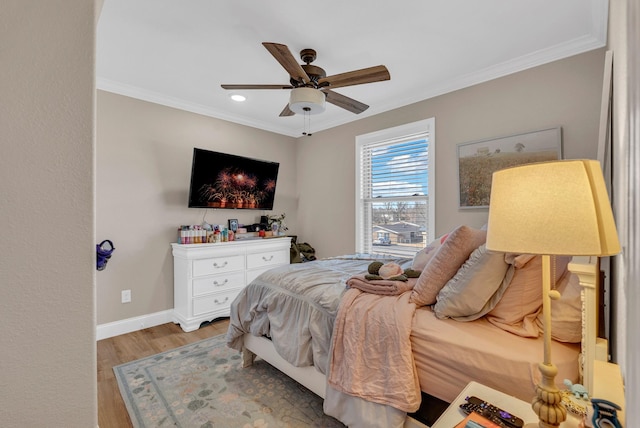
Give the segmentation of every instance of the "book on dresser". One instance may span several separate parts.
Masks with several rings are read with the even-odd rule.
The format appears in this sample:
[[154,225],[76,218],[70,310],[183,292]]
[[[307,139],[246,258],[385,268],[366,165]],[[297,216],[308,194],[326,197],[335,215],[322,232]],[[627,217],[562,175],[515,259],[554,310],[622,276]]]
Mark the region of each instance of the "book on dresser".
[[469,413],[461,422],[457,424],[454,428],[502,428],[501,426],[480,415],[476,413]]
[[230,305],[242,289],[263,272],[280,265],[289,264],[290,258],[290,237],[281,237],[277,239],[262,239],[205,244],[171,244],[174,264],[174,300],[173,321],[181,326],[184,331],[194,331],[204,322],[230,315]]

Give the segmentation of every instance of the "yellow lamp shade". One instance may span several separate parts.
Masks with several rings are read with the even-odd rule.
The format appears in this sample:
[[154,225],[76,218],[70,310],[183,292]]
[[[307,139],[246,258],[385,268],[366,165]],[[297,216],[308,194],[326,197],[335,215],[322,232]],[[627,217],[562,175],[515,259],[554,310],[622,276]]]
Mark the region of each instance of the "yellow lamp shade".
[[620,253],[620,246],[612,212],[600,164],[593,160],[566,160],[522,165],[497,171],[493,174],[486,247],[496,251],[552,255],[589,255],[606,256]]

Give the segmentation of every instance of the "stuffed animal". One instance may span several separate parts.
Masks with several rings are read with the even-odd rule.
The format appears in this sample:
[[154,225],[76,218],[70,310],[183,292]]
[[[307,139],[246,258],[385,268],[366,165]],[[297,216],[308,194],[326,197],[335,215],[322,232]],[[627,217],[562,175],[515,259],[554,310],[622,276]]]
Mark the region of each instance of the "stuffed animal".
[[409,269],[402,270],[401,266],[394,262],[391,262],[384,264],[378,261],[374,261],[368,267],[368,274],[365,275],[365,279],[370,280],[383,280],[381,279],[391,280],[406,281],[410,278],[418,278],[422,272],[420,271]]

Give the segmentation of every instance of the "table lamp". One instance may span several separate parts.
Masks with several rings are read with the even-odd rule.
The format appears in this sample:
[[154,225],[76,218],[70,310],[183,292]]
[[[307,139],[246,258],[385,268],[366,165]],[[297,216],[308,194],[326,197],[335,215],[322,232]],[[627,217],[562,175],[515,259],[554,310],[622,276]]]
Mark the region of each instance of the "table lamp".
[[558,427],[566,418],[566,410],[561,403],[561,394],[555,383],[557,369],[551,360],[551,299],[560,298],[559,292],[551,289],[550,257],[554,255],[583,256],[607,256],[620,253],[620,248],[613,216],[602,172],[599,162],[592,160],[564,160],[523,165],[494,172],[492,181],[486,247],[490,250],[542,256],[542,291],[544,360],[538,366],[542,376],[532,403],[533,410],[538,415],[540,428]]

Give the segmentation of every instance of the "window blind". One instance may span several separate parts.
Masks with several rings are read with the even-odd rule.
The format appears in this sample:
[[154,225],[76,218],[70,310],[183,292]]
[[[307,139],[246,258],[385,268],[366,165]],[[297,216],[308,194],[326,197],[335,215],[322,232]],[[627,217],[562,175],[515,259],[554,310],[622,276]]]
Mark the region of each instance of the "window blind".
[[359,240],[357,244],[358,250],[362,252],[411,257],[420,249],[426,245],[430,228],[429,207],[429,186],[430,144],[428,130],[400,137],[366,142],[359,145],[358,162],[358,211],[359,217],[357,223]]

